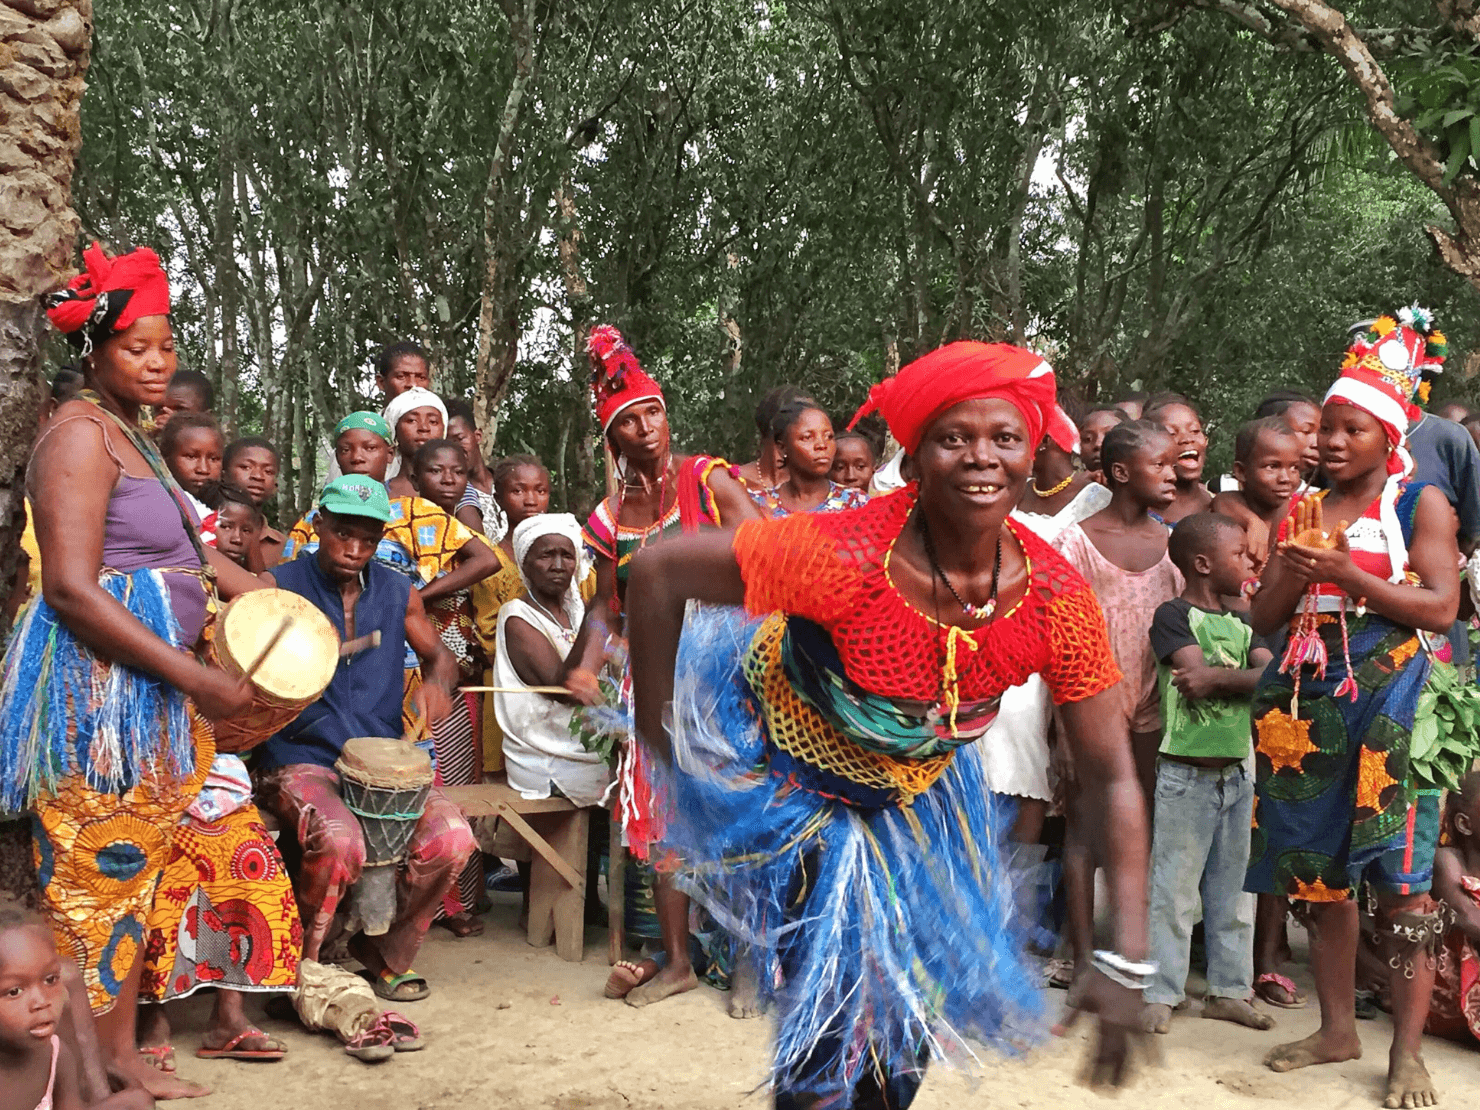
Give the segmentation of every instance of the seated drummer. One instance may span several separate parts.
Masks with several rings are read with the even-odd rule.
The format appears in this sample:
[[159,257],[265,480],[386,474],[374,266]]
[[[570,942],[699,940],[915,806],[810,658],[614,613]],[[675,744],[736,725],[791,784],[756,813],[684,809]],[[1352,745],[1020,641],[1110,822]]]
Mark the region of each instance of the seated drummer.
[[[286,562],[271,571],[279,587],[303,595],[327,615],[348,647],[378,631],[381,641],[341,658],[336,674],[321,698],[259,749],[257,790],[261,807],[277,815],[285,830],[296,830],[301,863],[293,879],[304,930],[303,957],[316,961],[342,899],[361,875],[365,849],[359,821],[343,804],[334,765],[346,740],[356,737],[394,737],[402,734],[403,659],[408,643],[422,661],[424,682],[413,697],[419,711],[432,723],[447,715],[458,672],[455,657],[440,641],[409,578],[372,560],[391,510],[383,484],[360,474],[333,479],[323,490],[317,527],[319,546],[312,556]],[[373,973],[375,993],[394,1002],[416,1000],[430,993],[425,979],[410,968],[437,910],[475,846],[473,833],[457,806],[434,788],[413,834],[405,866],[399,872],[397,913],[389,932],[377,937],[354,936],[349,951]]]

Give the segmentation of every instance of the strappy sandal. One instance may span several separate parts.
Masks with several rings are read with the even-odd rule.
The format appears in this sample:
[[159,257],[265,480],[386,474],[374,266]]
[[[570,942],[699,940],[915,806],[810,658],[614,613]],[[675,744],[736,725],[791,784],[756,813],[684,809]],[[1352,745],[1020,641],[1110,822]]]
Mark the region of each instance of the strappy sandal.
[[423,1048],[425,1043],[419,1027],[405,1016],[394,1011],[385,1011],[377,1024],[388,1028],[394,1037],[392,1044],[395,1052],[406,1052],[417,1051]]
[[351,1038],[344,1046],[344,1051],[353,1057],[366,1063],[381,1062],[395,1055],[395,1042],[396,1034],[384,1023],[383,1018],[363,1032]]
[[[1264,973],[1257,977],[1254,984],[1254,993],[1262,1001],[1274,1007],[1288,1009],[1304,1009],[1307,1005],[1307,998],[1297,988],[1295,983],[1287,976],[1277,973]],[[1291,1001],[1281,1001],[1271,996],[1271,992],[1261,989],[1270,985],[1277,986],[1285,991]]]

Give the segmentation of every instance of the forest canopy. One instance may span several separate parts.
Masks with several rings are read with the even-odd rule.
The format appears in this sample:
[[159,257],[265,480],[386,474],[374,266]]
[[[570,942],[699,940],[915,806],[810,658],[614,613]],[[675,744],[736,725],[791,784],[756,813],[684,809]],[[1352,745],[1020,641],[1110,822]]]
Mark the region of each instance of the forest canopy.
[[99,3],[74,195],[84,237],[155,246],[175,280],[181,361],[221,385],[221,415],[235,431],[264,433],[285,449],[284,516],[308,503],[324,475],[323,441],[339,415],[372,402],[371,356],[384,343],[412,338],[431,350],[437,389],[474,400],[492,455],[529,450],[551,463],[557,505],[581,508],[596,493],[601,462],[576,345],[592,322],[616,323],[667,390],[680,447],[752,458],[754,401],[775,383],[795,381],[845,417],[883,374],[943,341],[964,337],[1009,340],[1041,349],[1080,399],[1167,388],[1195,398],[1215,432],[1213,463],[1226,466],[1234,428],[1272,387],[1323,388],[1334,375],[1349,323],[1415,301],[1433,308],[1452,343],[1449,372],[1435,399],[1465,395],[1480,318],[1473,288],[1439,262],[1423,226],[1445,220],[1445,206],[1369,128],[1358,88],[1319,50],[1278,48],[1245,21],[1199,11],[1156,20],[1145,5],[1089,2],[622,0],[603,2],[344,0],[165,0],[145,6]]

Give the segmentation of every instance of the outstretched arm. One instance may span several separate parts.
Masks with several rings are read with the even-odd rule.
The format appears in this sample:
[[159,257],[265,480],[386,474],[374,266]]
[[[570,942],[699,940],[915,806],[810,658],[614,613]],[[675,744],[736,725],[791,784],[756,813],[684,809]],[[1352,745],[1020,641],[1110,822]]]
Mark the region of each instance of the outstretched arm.
[[686,604],[691,599],[718,604],[738,605],[744,602],[744,585],[732,547],[732,535],[725,532],[710,532],[676,538],[640,552],[633,560],[626,596],[636,732],[649,749],[666,763],[670,757],[670,743],[662,724],[663,709],[672,698],[676,658]]
[[1135,770],[1126,718],[1119,705],[1118,685],[1086,699],[1058,707],[1066,738],[1072,752],[1093,843],[1100,846],[1101,864],[1106,868],[1116,912],[1115,934],[1118,953],[1132,960],[1143,960],[1147,951],[1147,902],[1146,883],[1149,839],[1145,802]]

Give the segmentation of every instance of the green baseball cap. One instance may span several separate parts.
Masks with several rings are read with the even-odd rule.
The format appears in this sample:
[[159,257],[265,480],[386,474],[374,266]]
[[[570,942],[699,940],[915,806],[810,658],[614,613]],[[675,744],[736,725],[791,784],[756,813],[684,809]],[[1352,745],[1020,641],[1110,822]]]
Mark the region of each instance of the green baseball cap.
[[367,476],[361,475],[346,475],[327,483],[320,496],[320,507],[324,510],[339,514],[367,517],[385,523],[390,521],[392,516],[388,495],[383,484]]
[[348,430],[355,429],[367,430],[381,437],[388,443],[393,443],[392,435],[388,422],[379,414],[368,411],[358,411],[350,414],[341,420],[335,429],[334,436],[335,441]]

